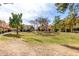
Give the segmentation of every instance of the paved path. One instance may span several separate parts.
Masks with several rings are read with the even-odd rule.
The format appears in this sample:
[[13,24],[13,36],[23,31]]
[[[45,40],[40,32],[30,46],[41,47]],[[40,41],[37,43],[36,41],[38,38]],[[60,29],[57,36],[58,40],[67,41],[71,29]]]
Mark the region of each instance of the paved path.
[[11,33],[12,32],[4,32],[6,33],[1,33],[0,35],[3,35]]

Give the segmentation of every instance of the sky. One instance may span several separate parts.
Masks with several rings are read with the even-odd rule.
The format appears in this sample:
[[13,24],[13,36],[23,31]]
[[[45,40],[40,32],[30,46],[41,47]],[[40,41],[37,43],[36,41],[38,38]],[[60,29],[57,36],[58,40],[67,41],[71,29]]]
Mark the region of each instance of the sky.
[[[0,0],[0,1],[2,5],[1,7],[0,5],[0,19],[6,21],[8,24],[9,20],[9,16],[10,17],[12,12],[17,13],[23,13],[23,17],[22,17],[24,25],[25,24],[29,24],[27,25],[31,24],[28,22],[31,20],[35,20],[35,18],[40,17],[44,17],[49,19],[50,20],[50,24],[52,24],[53,21],[55,16],[60,15],[61,15],[61,18],[65,18],[68,14],[68,11],[67,11],[63,14],[58,13],[55,6],[55,3],[51,3],[50,4],[51,0],[47,0],[43,3],[40,2],[43,0],[37,1],[39,0],[31,0],[27,1],[23,0]],[[8,3],[6,2],[11,3],[15,3],[11,5],[12,4],[3,5],[3,3]],[[50,2],[49,3],[49,1],[50,1]]]

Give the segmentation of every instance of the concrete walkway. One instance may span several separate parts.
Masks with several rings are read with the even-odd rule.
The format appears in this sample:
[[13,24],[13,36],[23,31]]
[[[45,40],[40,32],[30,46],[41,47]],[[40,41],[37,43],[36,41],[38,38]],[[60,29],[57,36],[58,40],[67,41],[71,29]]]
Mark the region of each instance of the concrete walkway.
[[6,33],[1,33],[0,35],[3,35],[11,33],[12,32],[4,32]]

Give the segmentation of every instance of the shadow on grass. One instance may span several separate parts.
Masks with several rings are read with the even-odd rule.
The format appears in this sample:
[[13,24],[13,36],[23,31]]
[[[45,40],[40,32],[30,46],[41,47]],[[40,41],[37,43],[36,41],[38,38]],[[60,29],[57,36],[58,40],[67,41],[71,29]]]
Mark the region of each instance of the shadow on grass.
[[34,40],[38,42],[42,43],[44,42],[35,38],[31,38]]
[[[35,38],[28,38],[31,39],[32,43],[34,41],[41,43],[42,43],[44,42],[40,40]],[[30,42],[30,40],[28,41],[28,40],[24,42]]]
[[68,45],[61,45],[71,49],[78,50],[79,50],[79,47],[76,47]]
[[2,36],[13,37],[20,38],[21,35],[11,34],[6,34]]
[[60,33],[55,33],[43,32],[33,32],[34,34],[44,36],[54,36],[59,34]]

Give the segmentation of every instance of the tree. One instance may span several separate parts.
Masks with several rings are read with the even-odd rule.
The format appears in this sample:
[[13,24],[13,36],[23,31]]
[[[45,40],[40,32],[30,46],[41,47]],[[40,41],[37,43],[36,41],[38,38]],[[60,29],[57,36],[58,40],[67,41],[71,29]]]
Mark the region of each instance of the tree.
[[20,29],[21,33],[22,32],[24,28],[24,24],[21,24]]
[[66,33],[66,25],[65,20],[61,19],[63,20],[60,20],[58,25],[59,27],[60,32],[61,31],[65,31]]
[[75,23],[77,14],[78,14],[79,10],[79,4],[77,2],[76,4],[72,3],[57,3],[55,4],[57,8],[57,10],[58,12],[63,13],[67,10],[69,10],[70,11],[68,16],[67,17],[72,21],[70,22],[71,28],[71,32],[73,32],[73,27]]
[[6,22],[2,20],[0,20],[0,28],[2,31],[3,33],[6,27]]
[[61,13],[64,13],[68,8],[70,12],[74,10],[77,12],[79,11],[79,3],[74,4],[76,3],[56,3],[55,6],[57,7],[57,11]]
[[47,32],[48,28],[48,22],[49,22],[47,18],[37,17],[39,18],[34,19],[36,20],[31,20],[30,23],[33,24],[36,29],[46,30]]
[[60,16],[55,16],[55,18],[53,22],[54,24],[54,30],[60,29],[59,28]]
[[39,17],[37,20],[38,20],[39,26],[42,30],[48,31],[48,24],[49,20],[46,18]]
[[73,27],[76,23],[76,14],[73,12],[71,12],[69,16],[71,16],[69,18],[70,20],[71,32],[73,32]]
[[16,28],[16,32],[18,36],[19,27],[21,26],[22,22],[22,12],[21,14],[17,14],[11,13],[12,17],[9,18],[9,24],[12,28]]
[[35,20],[31,20],[30,22],[33,26],[35,30],[38,28],[38,20],[36,18]]

